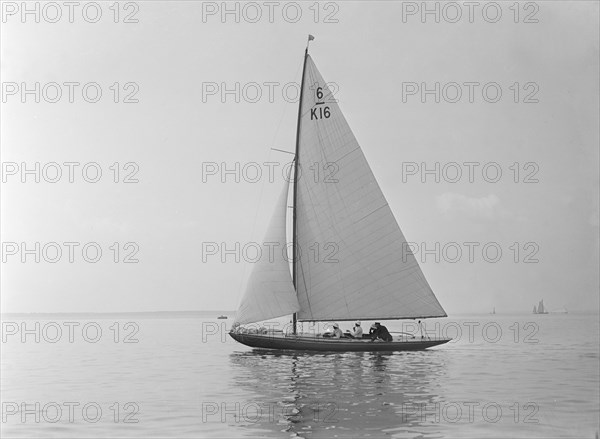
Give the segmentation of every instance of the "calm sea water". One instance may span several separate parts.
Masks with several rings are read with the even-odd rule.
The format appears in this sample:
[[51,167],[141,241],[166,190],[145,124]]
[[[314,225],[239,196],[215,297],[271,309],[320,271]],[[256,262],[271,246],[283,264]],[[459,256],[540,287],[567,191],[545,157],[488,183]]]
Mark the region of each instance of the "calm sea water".
[[[427,351],[386,354],[369,353],[319,354],[254,351],[231,340],[224,332],[232,320],[217,320],[215,315],[175,314],[3,316],[1,373],[2,437],[258,437],[353,438],[358,437],[431,438],[454,437],[596,437],[599,427],[599,338],[598,315],[570,314],[465,316],[427,321],[429,331],[455,337],[456,341]],[[387,324],[391,330],[407,329],[400,321]]]

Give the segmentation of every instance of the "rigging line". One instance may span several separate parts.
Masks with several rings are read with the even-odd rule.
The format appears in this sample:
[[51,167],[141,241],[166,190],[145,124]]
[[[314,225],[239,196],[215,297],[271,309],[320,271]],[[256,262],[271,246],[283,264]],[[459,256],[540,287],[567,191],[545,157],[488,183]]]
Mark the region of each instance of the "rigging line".
[[271,148],[271,150],[272,150],[285,153],[293,155],[295,155],[295,153],[290,151],[283,150],[275,148]]

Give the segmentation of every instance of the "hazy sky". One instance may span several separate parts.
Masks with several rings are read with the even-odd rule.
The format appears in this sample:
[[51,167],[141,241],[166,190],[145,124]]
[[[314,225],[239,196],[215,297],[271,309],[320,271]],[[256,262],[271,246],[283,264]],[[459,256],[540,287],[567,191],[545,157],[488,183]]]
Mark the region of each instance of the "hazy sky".
[[[430,10],[440,9],[439,24],[434,14],[421,15],[421,2],[299,2],[274,2],[272,11],[262,3],[227,3],[240,12],[221,16],[221,2],[155,2],[122,3],[118,18],[108,2],[99,2],[103,14],[96,23],[94,6],[74,10],[71,24],[67,7],[40,9],[40,24],[33,14],[21,16],[21,2],[3,4],[1,39],[2,116],[2,312],[137,311],[235,309],[251,264],[229,255],[223,264],[220,253],[203,257],[203,244],[215,243],[220,250],[261,240],[282,182],[281,171],[291,156],[270,149],[294,150],[297,109],[294,82],[300,82],[302,58],[308,32],[316,36],[309,51],[324,78],[334,84],[340,104],[408,241],[416,243],[417,259],[447,314],[486,311],[529,311],[542,297],[549,309],[598,310],[599,284],[599,134],[599,3],[587,1],[521,3],[501,2],[494,6],[482,1],[473,11],[461,4],[426,3]],[[103,251],[97,263],[87,262],[81,252],[86,243],[87,259],[93,261],[98,247]],[[265,162],[278,162],[272,182]],[[24,165],[33,170],[39,162],[39,176],[22,173]],[[253,183],[256,167],[259,163],[263,176]],[[99,167],[103,175],[96,184],[92,182]],[[421,261],[423,247],[434,251]],[[140,262],[125,263],[127,255]],[[35,103],[38,82],[40,103]],[[23,86],[34,92],[22,95]]]

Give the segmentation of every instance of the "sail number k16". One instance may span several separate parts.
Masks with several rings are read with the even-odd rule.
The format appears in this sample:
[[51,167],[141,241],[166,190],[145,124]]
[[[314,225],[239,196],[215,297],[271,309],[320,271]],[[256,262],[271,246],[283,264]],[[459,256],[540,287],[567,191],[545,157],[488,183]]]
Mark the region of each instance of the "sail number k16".
[[[311,115],[311,121],[314,120],[327,119],[331,116],[330,108],[327,106],[323,107],[316,107],[312,108],[310,113]],[[317,101],[315,105],[319,106],[320,105],[324,105],[325,102],[322,101],[323,97],[323,90],[321,86],[316,89],[316,95]]]

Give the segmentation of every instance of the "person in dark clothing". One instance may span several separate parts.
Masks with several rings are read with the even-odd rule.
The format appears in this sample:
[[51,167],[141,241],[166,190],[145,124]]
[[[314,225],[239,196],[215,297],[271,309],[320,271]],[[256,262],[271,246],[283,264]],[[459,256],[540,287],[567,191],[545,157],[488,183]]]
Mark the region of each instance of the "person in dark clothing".
[[377,326],[377,324],[375,323],[371,325],[369,331],[369,336],[371,336],[375,333]]
[[381,339],[381,340],[389,342],[393,340],[393,338],[386,327],[382,325],[377,321],[371,328],[370,333],[371,337],[371,341],[375,341],[377,339]]

